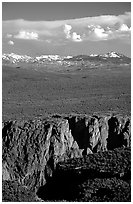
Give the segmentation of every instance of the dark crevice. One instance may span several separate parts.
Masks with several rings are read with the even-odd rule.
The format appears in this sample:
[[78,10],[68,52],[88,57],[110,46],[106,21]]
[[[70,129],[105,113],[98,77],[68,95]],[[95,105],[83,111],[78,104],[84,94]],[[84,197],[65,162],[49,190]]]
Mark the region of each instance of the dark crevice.
[[88,148],[92,149],[91,148],[89,141],[89,136],[88,127],[87,127],[85,122],[86,118],[78,118],[75,116],[76,117],[68,118],[67,118],[69,123],[69,127],[71,131],[72,135],[74,139],[77,143],[79,147],[79,149],[84,149],[84,155],[87,150],[87,148]]

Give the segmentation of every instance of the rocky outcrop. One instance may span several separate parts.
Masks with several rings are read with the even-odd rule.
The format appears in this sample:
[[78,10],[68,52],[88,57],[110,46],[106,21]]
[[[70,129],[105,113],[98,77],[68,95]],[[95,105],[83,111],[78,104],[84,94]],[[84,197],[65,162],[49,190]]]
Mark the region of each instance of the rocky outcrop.
[[87,153],[88,148],[93,152],[104,151],[112,149],[123,146],[128,147],[130,146],[130,131],[131,133],[130,126],[130,119],[129,117],[115,116],[105,116],[101,117],[97,116],[86,116],[82,117],[77,116],[73,117],[69,117],[68,119],[74,140],[78,143],[80,149],[84,149]]
[[111,150],[103,152],[100,152],[93,154],[80,158],[76,158],[70,159],[64,162],[60,162],[58,163],[52,179],[49,180],[46,185],[39,188],[37,194],[40,198],[44,200],[44,201],[49,200],[59,201],[64,199],[66,201],[88,201],[86,202],[93,201],[109,201],[126,202],[131,200],[131,191],[130,193],[131,188],[130,184],[131,174],[131,155],[130,148],[116,148],[115,150]]
[[29,187],[29,188],[33,187],[37,187],[45,184],[48,177],[52,176],[52,173],[54,170],[57,162],[63,159],[68,156],[69,158],[73,157],[74,153],[78,156],[81,156],[80,151],[77,144],[74,140],[71,134],[71,130],[69,128],[69,124],[67,120],[63,119],[56,119],[49,121],[42,120],[30,121],[13,121],[5,123],[3,130],[3,180],[18,180],[22,184]]
[[45,185],[48,179],[52,176],[58,162],[66,160],[70,158],[78,158],[84,155],[91,154],[96,152],[109,150],[119,147],[130,147],[130,117],[110,116],[105,116],[101,117],[97,116],[66,116],[62,117],[50,117],[46,119],[38,119],[31,121],[11,121],[3,122],[3,137],[3,180],[14,181],[14,180],[18,182],[29,189],[35,189],[37,190],[39,186]]

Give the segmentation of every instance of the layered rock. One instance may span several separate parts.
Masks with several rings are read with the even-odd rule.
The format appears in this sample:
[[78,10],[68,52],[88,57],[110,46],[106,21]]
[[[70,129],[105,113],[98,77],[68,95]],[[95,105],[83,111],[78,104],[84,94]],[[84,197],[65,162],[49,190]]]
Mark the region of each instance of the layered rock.
[[105,151],[111,149],[124,146],[129,148],[130,144],[130,118],[126,117],[110,116],[98,117],[100,116],[65,116],[63,117],[53,117],[46,119],[38,119],[31,121],[9,121],[3,123],[3,180],[7,180],[11,181],[14,180],[26,187],[36,189],[40,186],[45,185],[48,179],[52,176],[58,162],[66,160],[69,158],[76,158],[81,157],[84,155],[90,154],[101,151]]

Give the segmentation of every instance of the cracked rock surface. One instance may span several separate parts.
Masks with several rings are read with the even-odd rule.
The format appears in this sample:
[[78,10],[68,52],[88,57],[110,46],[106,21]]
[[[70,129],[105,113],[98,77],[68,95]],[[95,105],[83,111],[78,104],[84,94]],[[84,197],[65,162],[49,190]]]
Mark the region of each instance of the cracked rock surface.
[[[94,160],[94,156],[98,158],[101,152],[108,152],[113,150],[117,148],[130,148],[131,133],[130,128],[130,117],[124,116],[100,116],[78,115],[73,116],[57,116],[40,119],[40,118],[33,120],[3,121],[2,139],[3,143],[3,158],[2,163],[3,165],[2,170],[3,182],[16,182],[20,185],[29,190],[36,192],[38,192],[38,189],[42,186],[46,186],[50,179],[52,179],[56,171],[56,168],[60,162],[64,162],[65,165],[69,161],[78,158],[85,158],[86,156]],[[106,166],[106,169],[110,169],[110,167]],[[75,168],[79,168],[78,167],[77,163]],[[89,164],[93,165],[89,160]],[[103,162],[100,160],[98,161],[101,163]],[[102,167],[100,171],[103,171]],[[122,176],[123,172],[120,172]]]

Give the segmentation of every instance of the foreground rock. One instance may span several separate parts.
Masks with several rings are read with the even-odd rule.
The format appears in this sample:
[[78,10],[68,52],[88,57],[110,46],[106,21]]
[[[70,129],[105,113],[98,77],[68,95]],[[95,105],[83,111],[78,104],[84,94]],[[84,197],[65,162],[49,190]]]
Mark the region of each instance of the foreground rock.
[[21,185],[36,192],[40,186],[44,186],[48,180],[52,177],[55,170],[58,162],[65,161],[70,158],[79,158],[85,155],[108,150],[113,150],[114,148],[125,147],[130,147],[130,117],[110,116],[105,116],[101,117],[97,116],[69,116],[59,117],[61,116],[57,116],[44,119],[38,119],[31,121],[13,121],[3,122],[3,168],[3,181],[17,181]]
[[101,202],[105,201],[124,202],[131,200],[131,185],[130,181],[131,177],[131,159],[130,148],[118,148],[118,149],[102,152],[95,153],[81,158],[70,159],[65,162],[61,162],[57,164],[57,167],[52,179],[49,180],[46,185],[39,188],[37,195],[45,201],[51,200],[58,201],[62,200],[71,201],[97,201]]
[[81,156],[80,151],[77,144],[74,140],[71,134],[71,130],[69,128],[69,124],[67,120],[61,119],[53,119],[55,120],[44,121],[46,120],[26,121],[19,122],[15,121],[8,122],[4,125],[3,132],[3,180],[17,180],[21,184],[30,188],[37,188],[37,187],[45,184],[48,177],[51,177],[54,170],[57,162],[63,159],[68,156],[73,158],[74,152],[76,157]]

